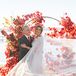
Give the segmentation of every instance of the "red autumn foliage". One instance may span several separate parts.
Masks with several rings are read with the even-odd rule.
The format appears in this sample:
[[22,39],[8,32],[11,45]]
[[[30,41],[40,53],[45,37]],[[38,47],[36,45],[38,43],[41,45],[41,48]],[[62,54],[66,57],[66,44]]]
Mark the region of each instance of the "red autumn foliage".
[[[9,71],[18,63],[18,50],[19,52],[18,47],[18,40],[21,36],[22,37],[23,34],[22,31],[23,26],[25,26],[27,20],[28,22],[31,18],[32,19],[31,22],[35,19],[36,22],[34,22],[34,26],[35,27],[38,25],[42,26],[42,21],[44,20],[41,13],[37,11],[37,12],[25,15],[22,16],[22,18],[18,16],[17,16],[16,20],[14,17],[13,24],[11,25],[14,25],[9,27],[9,28],[12,32],[13,33],[9,34],[4,30],[1,31],[1,33],[5,36],[8,41],[9,39],[9,43],[7,45],[5,53],[6,57],[6,64],[0,68],[0,75],[2,76],[6,76]],[[32,24],[30,27],[30,29],[33,28]]]
[[66,16],[67,17],[62,17],[60,23],[59,23],[61,27],[62,25],[62,27],[59,31],[58,28],[54,28],[48,27],[49,30],[54,32],[47,34],[49,36],[53,38],[55,37],[58,38],[58,37],[63,38],[75,39],[76,37],[76,26],[74,22],[72,22],[70,17]]

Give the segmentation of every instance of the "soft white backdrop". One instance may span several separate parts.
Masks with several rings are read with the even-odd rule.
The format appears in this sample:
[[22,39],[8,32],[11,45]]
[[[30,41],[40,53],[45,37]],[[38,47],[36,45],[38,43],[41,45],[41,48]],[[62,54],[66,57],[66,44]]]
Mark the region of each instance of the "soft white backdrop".
[[69,0],[71,1],[67,0],[0,0],[0,20],[1,18],[1,17],[5,16],[16,15],[20,15],[20,14],[33,12],[39,10],[40,11],[45,15],[54,16],[52,17],[60,18],[58,17],[62,16],[63,13],[68,12],[66,13],[70,14],[70,16],[74,19],[76,19],[76,15],[75,17],[76,13],[76,8],[75,10],[76,0]]

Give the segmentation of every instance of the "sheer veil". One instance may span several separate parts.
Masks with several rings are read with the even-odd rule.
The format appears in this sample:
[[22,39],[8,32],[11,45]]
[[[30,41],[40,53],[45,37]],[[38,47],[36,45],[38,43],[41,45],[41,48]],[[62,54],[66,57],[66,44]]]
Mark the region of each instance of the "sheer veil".
[[67,74],[76,73],[76,49],[75,45],[76,41],[75,39],[53,39],[44,35],[40,37],[38,37],[38,38],[34,40],[33,45],[33,46],[29,51],[25,57],[9,72],[7,76],[61,76],[61,74],[65,74],[65,75]]

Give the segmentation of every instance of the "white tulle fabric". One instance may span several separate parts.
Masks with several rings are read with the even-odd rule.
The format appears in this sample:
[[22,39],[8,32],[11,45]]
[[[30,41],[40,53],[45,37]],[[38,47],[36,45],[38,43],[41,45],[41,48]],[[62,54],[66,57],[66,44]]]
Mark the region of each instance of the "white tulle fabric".
[[69,76],[71,74],[75,74],[76,72],[76,54],[75,56],[76,50],[76,40],[74,39],[75,40],[71,39],[52,39],[48,37],[44,36],[45,37],[40,36],[42,37],[39,37],[33,41],[32,45],[33,45],[32,47],[24,58],[10,71],[7,76],[60,76],[64,75],[65,76]]

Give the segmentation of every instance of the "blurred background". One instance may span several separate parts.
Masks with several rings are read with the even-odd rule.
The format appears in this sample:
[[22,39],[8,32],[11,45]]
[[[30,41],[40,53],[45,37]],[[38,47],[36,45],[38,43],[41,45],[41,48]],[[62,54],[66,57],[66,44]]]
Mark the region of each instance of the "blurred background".
[[[71,1],[67,0],[0,0],[0,31],[4,28],[3,21],[4,21],[3,19],[4,17],[9,18],[10,16],[14,16],[14,17],[18,15],[28,14],[32,13],[36,11],[38,11],[42,12],[43,16],[48,16],[53,17],[57,19],[60,19],[63,15],[64,17],[64,13],[67,13],[71,18],[74,23],[76,23],[75,20],[76,22],[76,11],[75,7],[76,3],[76,0],[69,0]],[[4,36],[0,33],[0,64],[5,64],[6,61],[4,52],[6,48],[6,40]],[[48,26],[59,27],[61,26],[58,26],[58,22],[55,21],[50,19],[46,19],[45,26],[46,27]]]

